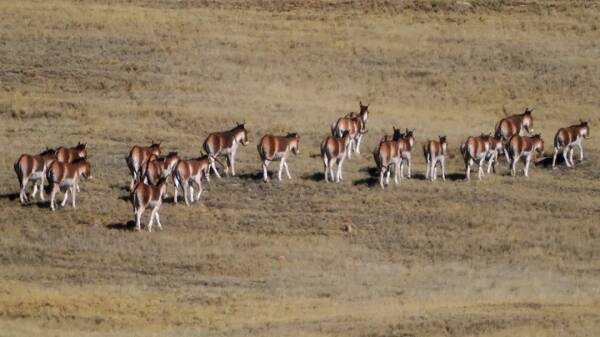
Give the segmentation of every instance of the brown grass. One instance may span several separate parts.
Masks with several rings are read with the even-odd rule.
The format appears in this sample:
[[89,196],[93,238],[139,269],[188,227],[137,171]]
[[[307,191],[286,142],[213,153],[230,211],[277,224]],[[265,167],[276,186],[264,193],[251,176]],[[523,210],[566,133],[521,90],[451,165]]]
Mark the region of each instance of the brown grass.
[[[600,145],[594,130],[600,120],[599,8],[588,1],[470,1],[470,7],[452,1],[358,2],[334,1],[76,1],[20,1],[0,3],[0,201],[0,336],[56,335],[61,336],[202,335],[339,336],[596,336],[600,330],[598,238]],[[253,143],[239,151],[238,177],[212,181],[201,203],[190,207],[167,203],[160,212],[165,231],[150,234],[129,232],[127,223],[133,219],[127,198],[128,174],[123,158],[130,146],[156,139],[185,157],[196,156],[207,133],[246,120]],[[499,175],[465,183],[457,146],[468,135],[491,131],[501,116],[534,106],[535,129],[542,132],[549,156],[555,129],[583,118],[591,121],[592,137],[585,145],[587,159],[574,170],[534,167],[530,179],[508,177],[504,162]],[[36,153],[46,146],[73,145],[79,140],[89,142],[95,180],[83,182],[77,211],[67,208],[51,213],[43,203],[20,207],[12,164],[21,152]],[[371,148],[393,126],[416,128],[417,142],[447,133],[452,149],[448,182],[423,182],[424,159],[415,152],[415,178],[383,191],[374,185]],[[359,100],[371,102],[371,120],[361,156],[348,160],[342,185],[327,185],[319,180],[323,164],[314,156],[333,119],[356,109]],[[289,161],[293,181],[261,183],[255,145],[261,134],[300,131],[302,153]],[[355,229],[351,234],[340,230],[349,223]]]

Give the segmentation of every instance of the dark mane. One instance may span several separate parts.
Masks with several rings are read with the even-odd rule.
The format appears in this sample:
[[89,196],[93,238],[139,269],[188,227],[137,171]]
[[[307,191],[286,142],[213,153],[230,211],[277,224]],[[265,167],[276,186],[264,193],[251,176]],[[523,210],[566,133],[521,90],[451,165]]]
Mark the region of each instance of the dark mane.
[[49,155],[47,154],[55,155],[56,151],[53,149],[47,149],[45,150],[39,154],[40,156]]

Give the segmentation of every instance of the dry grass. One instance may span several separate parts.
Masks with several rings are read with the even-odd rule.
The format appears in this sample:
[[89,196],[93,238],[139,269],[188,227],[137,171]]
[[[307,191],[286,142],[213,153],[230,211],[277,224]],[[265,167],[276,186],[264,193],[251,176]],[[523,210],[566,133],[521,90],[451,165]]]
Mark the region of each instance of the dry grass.
[[[70,2],[24,1],[0,3],[0,183],[0,336],[262,335],[279,336],[596,336],[600,332],[598,237],[600,150],[594,127],[599,124],[600,54],[597,4],[585,1],[471,1],[471,6],[434,0],[397,2],[289,1],[208,1]],[[238,177],[212,182],[201,203],[190,207],[166,203],[160,215],[166,230],[152,234],[127,231],[132,211],[127,198],[128,174],[123,158],[131,145],[161,139],[164,147],[186,157],[198,155],[202,140],[211,131],[229,128],[235,120],[246,120],[253,145],[239,150]],[[510,178],[503,163],[498,176],[465,183],[456,145],[468,135],[491,130],[500,117],[534,105],[535,129],[543,133],[548,154],[555,129],[584,117],[592,123],[592,138],[585,143],[587,159],[574,170],[536,167],[529,178]],[[46,146],[72,145],[80,140],[89,142],[95,180],[83,182],[77,211],[67,208],[51,213],[43,203],[21,208],[15,196],[18,187],[11,166],[21,152],[36,153]],[[417,128],[417,142],[447,133],[452,147],[448,182],[423,182],[424,159],[416,152],[416,178],[384,191],[373,186],[371,148],[392,125]],[[362,156],[347,161],[343,185],[327,185],[320,180],[321,162],[313,156],[335,117],[357,108],[358,99],[371,102],[371,118]],[[293,181],[265,184],[258,180],[259,164],[254,144],[262,133],[301,132],[301,154],[289,162]],[[349,223],[355,230],[350,234],[340,229]]]

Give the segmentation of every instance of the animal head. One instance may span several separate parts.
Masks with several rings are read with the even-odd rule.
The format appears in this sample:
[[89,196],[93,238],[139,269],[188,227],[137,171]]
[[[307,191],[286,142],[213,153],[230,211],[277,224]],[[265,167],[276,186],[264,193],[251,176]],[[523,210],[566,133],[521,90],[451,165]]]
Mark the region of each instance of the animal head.
[[579,130],[580,136],[584,137],[585,138],[589,138],[590,136],[589,125],[587,121],[580,120],[580,126],[579,124],[580,129]]
[[86,179],[92,179],[91,167],[91,163],[88,161],[84,159],[80,159],[74,162],[74,163],[78,164],[78,166],[79,174],[85,178]]
[[399,127],[398,129],[394,127],[393,128],[393,133],[392,140],[396,141],[400,139],[405,137],[405,133],[404,135]]
[[484,140],[489,140],[491,137],[491,133],[481,133],[480,138],[482,138]]
[[237,139],[241,144],[245,146],[249,143],[247,135],[247,131],[245,127],[245,122],[241,123],[236,123],[236,127],[231,131],[237,131]]
[[159,193],[161,197],[166,194],[167,188],[167,180],[165,177],[161,177],[158,181],[156,186],[158,187],[159,191]]
[[368,105],[363,105],[361,100],[360,102],[359,100],[359,104],[360,110],[359,114],[362,118],[363,122],[367,123],[366,122],[368,117],[369,110],[368,112]]
[[541,139],[541,134],[536,134],[531,137],[534,141],[534,145],[538,154],[542,155],[544,151],[544,142],[542,138]]
[[161,151],[160,148],[161,143],[155,143],[152,139],[151,143],[150,147],[149,147],[151,151],[151,154],[153,154],[156,156],[160,156]]
[[414,146],[414,140],[415,142],[414,135],[414,131],[417,129],[408,130],[410,129],[406,128],[405,131],[404,137],[403,138],[408,140],[410,146]]
[[529,133],[533,133],[533,120],[532,113],[533,109],[526,108],[524,113],[522,115],[521,126]]
[[286,137],[286,138],[290,139],[290,141],[289,145],[291,150],[294,155],[297,155],[299,152],[299,146],[300,136],[296,133],[288,133]]
[[447,144],[447,139],[446,135],[440,135],[439,137],[438,135],[439,141],[439,143],[443,145],[443,144]]
[[77,156],[80,158],[87,158],[87,144],[85,143],[78,142],[77,146],[75,146],[75,150],[77,151]]

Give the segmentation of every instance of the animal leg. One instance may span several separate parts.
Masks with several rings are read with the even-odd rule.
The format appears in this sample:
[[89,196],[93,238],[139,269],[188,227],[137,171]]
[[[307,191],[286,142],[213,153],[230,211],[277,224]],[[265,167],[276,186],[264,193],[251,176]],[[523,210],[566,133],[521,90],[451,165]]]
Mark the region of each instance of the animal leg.
[[38,189],[38,182],[36,181],[34,181],[33,186],[33,190],[31,196],[32,199],[35,198],[36,193],[37,195]]
[[430,175],[430,159],[428,155],[426,158],[426,180],[428,180]]
[[441,160],[442,179],[444,182],[445,180],[445,157],[442,157]]
[[21,180],[21,184],[20,195],[19,194],[21,204],[25,204],[26,203],[28,198],[27,199],[26,191],[28,180],[29,179],[25,178]]
[[412,175],[412,157],[410,153],[407,159],[408,161],[408,178],[411,179]]
[[342,167],[345,157],[342,157],[340,161],[338,162],[337,171],[337,181],[338,183],[343,179],[342,174]]
[[198,202],[203,191],[201,183],[201,175],[199,175],[196,179],[195,181],[198,186],[198,193],[196,199]]
[[173,178],[175,187],[174,196],[174,203],[177,204],[178,200],[178,192],[180,184],[179,180],[180,179],[175,177]]
[[571,163],[571,164],[574,168],[575,165],[573,159],[574,147],[571,147],[570,151],[569,152],[569,159]]
[[156,208],[157,207],[153,208],[151,212],[150,219],[148,227],[148,232],[150,232],[152,231],[152,227],[154,222],[155,216],[158,209]]
[[194,201],[194,194],[193,181],[189,181],[189,192],[190,202],[193,203]]
[[67,188],[65,191],[63,200],[61,204],[61,207],[65,207],[68,197],[69,192],[71,189],[72,188]]
[[264,182],[268,182],[268,173],[267,169],[268,161],[264,160],[262,164],[263,172],[263,178]]
[[281,174],[282,176],[282,172],[284,165],[285,161],[282,158],[279,166],[278,176],[278,180],[281,181],[282,179]]
[[580,161],[583,161],[584,157],[583,150],[583,148],[580,142],[579,144],[577,144],[579,148],[580,154]]
[[141,225],[142,221],[141,216],[142,218],[143,209],[139,208],[137,209],[135,209],[136,225],[136,230],[139,231],[141,230]]
[[511,174],[513,177],[516,176],[516,165],[518,161],[519,157],[515,154],[514,154],[512,159],[511,166]]
[[187,180],[186,182],[181,185],[183,185],[183,189],[184,199],[187,206],[191,206],[190,205],[189,197],[188,197],[190,189],[189,183]]
[[162,224],[160,222],[159,214],[158,210],[158,206],[156,209],[156,213],[155,216],[158,228],[162,231],[163,227],[162,229]]
[[568,146],[565,146],[563,150],[563,157],[565,162],[567,166],[567,167],[571,167],[572,164],[569,161],[568,154],[569,150]]
[[481,180],[484,173],[483,166],[483,164],[485,160],[485,156],[481,159],[480,160],[478,166],[478,179]]
[[290,179],[292,179],[290,174],[289,172],[289,168],[287,162],[288,161],[284,161],[284,165],[288,179],[292,180]]
[[232,153],[228,155],[229,159],[229,163],[231,168],[231,175],[234,176],[235,176],[235,159],[233,153]]
[[524,173],[525,177],[528,177],[528,172],[531,159],[531,154],[530,154],[526,156],[525,161]]
[[384,188],[384,178],[385,172],[383,168],[383,166],[380,170],[380,185],[383,190]]
[[[211,166],[213,171],[218,178],[221,179],[221,177],[216,168],[215,161],[216,160],[212,157],[208,157],[210,158],[210,166]],[[227,173],[227,170],[224,172]],[[209,172],[210,174],[210,170],[209,168]]]
[[555,149],[553,157],[552,168],[555,169],[556,163],[556,159],[558,154],[559,148],[557,147],[555,147]]
[[55,183],[53,183],[52,188],[50,200],[50,204],[52,211],[55,211],[56,206],[55,197],[56,199],[56,194],[58,190],[59,186]]

